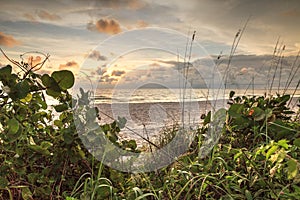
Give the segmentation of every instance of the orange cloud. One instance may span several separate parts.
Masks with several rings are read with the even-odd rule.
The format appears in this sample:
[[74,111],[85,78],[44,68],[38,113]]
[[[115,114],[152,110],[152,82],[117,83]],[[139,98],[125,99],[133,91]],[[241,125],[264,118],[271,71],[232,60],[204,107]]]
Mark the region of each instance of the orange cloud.
[[73,61],[70,61],[65,64],[60,64],[59,67],[60,70],[65,69],[75,68],[79,68],[79,66],[77,62]]
[[138,20],[140,21],[137,21],[137,27],[140,28],[144,28],[148,26],[149,24],[142,20]]
[[17,45],[21,43],[19,42],[12,37],[11,35],[7,35],[2,32],[0,32],[0,45],[6,46],[8,47],[12,47]]
[[88,55],[88,59],[89,58],[99,61],[102,60],[100,61],[105,61],[107,58],[105,56],[101,55],[99,51],[95,50],[94,50]]
[[41,19],[51,21],[56,21],[61,19],[61,17],[55,14],[52,14],[44,10],[38,10],[37,12],[37,16]]
[[88,23],[87,28],[90,30],[95,31],[95,30],[101,33],[104,33],[112,35],[115,34],[120,33],[122,31],[120,25],[118,21],[114,19],[99,19],[95,24],[92,22]]
[[31,66],[33,67],[37,64],[41,63],[42,62],[42,58],[40,56],[36,56],[35,59],[33,56],[29,56],[28,59],[27,63]]
[[115,70],[111,73],[111,76],[121,76],[126,73],[124,72],[126,71]]
[[155,62],[153,63],[152,63],[148,66],[155,67],[160,67],[161,65]]
[[280,13],[284,16],[287,17],[299,17],[300,16],[300,12],[298,10],[294,9],[290,10]]
[[133,10],[137,10],[142,8],[147,5],[146,4],[144,1],[138,0],[99,0],[95,1],[102,7],[105,7],[115,9],[120,9],[125,8]]
[[146,4],[141,1],[137,0],[132,0],[128,2],[128,7],[131,9],[137,10],[143,8]]

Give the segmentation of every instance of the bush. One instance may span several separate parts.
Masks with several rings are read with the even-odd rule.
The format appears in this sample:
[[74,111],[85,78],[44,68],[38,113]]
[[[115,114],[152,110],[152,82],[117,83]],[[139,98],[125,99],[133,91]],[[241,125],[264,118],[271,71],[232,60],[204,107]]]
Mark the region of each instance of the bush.
[[[300,131],[299,116],[288,108],[287,103],[290,99],[289,95],[249,97],[234,97],[234,92],[230,93],[229,108],[226,113],[226,120],[219,144],[214,147],[210,155],[204,159],[199,157],[199,152],[204,139],[203,135],[209,130],[210,114],[203,116],[204,123],[196,132],[195,140],[191,145],[191,151],[179,158],[176,162],[169,166],[154,172],[135,174],[122,173],[106,167],[100,162],[96,161],[86,148],[90,150],[102,140],[108,140],[121,148],[129,151],[138,152],[135,141],[119,141],[118,134],[127,121],[121,118],[110,124],[99,125],[98,108],[89,107],[89,91],[85,92],[81,88],[78,98],[74,99],[68,91],[74,84],[74,75],[68,70],[54,71],[51,75],[45,74],[41,75],[37,73],[25,63],[19,64],[24,73],[14,73],[11,66],[6,66],[0,69],[0,144],[0,199],[152,199],[299,199],[300,193],[300,178],[299,174],[300,164]],[[179,129],[166,130],[166,135],[160,139],[159,147],[163,146],[171,140]],[[58,103],[54,105],[47,104],[47,98],[55,98]],[[97,153],[102,153],[104,147],[99,146]],[[110,157],[112,161],[118,158]]]

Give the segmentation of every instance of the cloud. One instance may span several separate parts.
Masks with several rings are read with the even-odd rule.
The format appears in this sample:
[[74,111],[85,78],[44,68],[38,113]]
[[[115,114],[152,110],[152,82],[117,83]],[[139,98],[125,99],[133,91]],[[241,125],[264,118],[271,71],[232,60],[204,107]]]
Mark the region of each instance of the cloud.
[[38,10],[37,13],[37,15],[40,19],[50,21],[56,21],[61,19],[61,17],[55,14],[52,14],[44,10]]
[[136,27],[137,26],[139,28],[144,28],[148,26],[149,24],[142,20],[138,20],[137,23]]
[[283,16],[288,17],[299,17],[300,15],[300,11],[294,8],[295,9],[288,10],[281,13]]
[[103,76],[107,71],[108,70],[102,67],[99,67],[96,71],[97,74],[101,76]]
[[87,29],[93,31],[97,31],[101,33],[102,33],[111,34],[109,35],[117,34],[121,32],[122,32],[120,25],[118,21],[114,19],[100,19],[94,24],[93,22],[89,22],[87,25]]
[[118,79],[116,78],[110,77],[109,75],[106,75],[102,76],[99,80],[100,83],[109,84],[113,84],[113,83],[118,81]]
[[125,72],[125,71],[118,70],[114,70],[111,74],[113,76],[121,76],[126,73]]
[[23,16],[27,19],[32,22],[37,22],[36,17],[33,15],[29,13],[25,13]]
[[65,64],[60,64],[59,67],[60,70],[64,69],[79,68],[79,66],[77,62],[73,61],[70,61]]
[[33,67],[38,64],[42,62],[42,58],[40,56],[32,57],[34,56],[29,56],[28,59],[27,63],[31,66]]
[[6,35],[5,33],[1,32],[0,33],[0,45],[1,45],[9,47],[13,47],[20,44],[20,42],[16,40],[10,35]]
[[41,70],[36,71],[36,73],[41,74],[50,74],[54,71],[50,70],[40,69]]
[[38,22],[38,19],[49,21],[56,21],[61,20],[61,17],[59,15],[50,13],[48,11],[42,10],[36,10],[35,14],[29,13],[27,13],[23,14],[23,18],[24,17],[30,21],[33,22]]
[[101,60],[102,61],[108,60],[107,59],[105,56],[101,55],[99,51],[95,50],[93,50],[88,56],[88,58],[93,59],[99,61]]
[[137,10],[142,8],[147,4],[143,1],[139,0],[98,0],[94,2],[95,5],[93,6],[106,7],[104,8],[119,9],[124,9],[124,8],[133,10]]
[[153,63],[152,63],[148,66],[153,67],[160,67],[161,65],[155,62]]

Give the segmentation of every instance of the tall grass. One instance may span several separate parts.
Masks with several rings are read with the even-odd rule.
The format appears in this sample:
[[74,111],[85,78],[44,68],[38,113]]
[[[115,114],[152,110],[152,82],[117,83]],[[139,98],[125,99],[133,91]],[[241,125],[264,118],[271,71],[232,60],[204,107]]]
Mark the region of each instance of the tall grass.
[[[206,112],[203,118],[203,125],[196,130],[195,145],[188,152],[177,159],[169,166],[154,172],[133,174],[126,181],[135,183],[127,188],[116,188],[113,180],[101,177],[103,168],[100,164],[98,174],[94,180],[91,173],[82,174],[70,196],[76,197],[80,194],[91,194],[91,198],[96,198],[97,191],[104,188],[109,188],[109,199],[121,199],[126,197],[138,200],[143,199],[231,199],[292,199],[300,196],[299,178],[300,164],[300,142],[299,137],[300,127],[299,120],[291,121],[289,106],[298,89],[300,84],[299,80],[290,97],[285,95],[295,78],[300,66],[297,63],[299,52],[295,59],[282,91],[282,76],[285,46],[278,39],[276,43],[267,75],[265,96],[254,97],[255,83],[255,76],[251,76],[251,81],[245,90],[243,97],[234,97],[230,95],[231,104],[226,114],[226,119],[222,134],[221,142],[213,147],[211,153],[204,158],[199,158],[198,152],[203,142],[203,135],[207,133],[211,118]],[[184,118],[187,84],[193,43],[195,36],[195,31],[191,39],[187,41],[183,72],[184,80],[179,79],[179,86],[183,85],[183,91],[179,94],[182,98],[182,126],[187,129]],[[150,140],[148,131],[144,125],[145,137],[128,128],[132,132],[148,143],[150,152],[154,151],[152,147],[159,149],[169,143],[178,132],[178,126],[165,129],[157,142]],[[242,28],[235,35],[224,74],[222,78],[226,88],[231,64],[249,19]],[[277,98],[272,95],[277,77],[279,81],[277,87]],[[218,56],[215,71],[222,60],[222,53]],[[252,95],[245,96],[252,85]],[[282,133],[286,134],[282,139],[278,136]],[[208,89],[206,105],[208,101],[209,89]],[[296,114],[296,120],[299,115],[299,110]],[[179,64],[179,57],[176,58]]]

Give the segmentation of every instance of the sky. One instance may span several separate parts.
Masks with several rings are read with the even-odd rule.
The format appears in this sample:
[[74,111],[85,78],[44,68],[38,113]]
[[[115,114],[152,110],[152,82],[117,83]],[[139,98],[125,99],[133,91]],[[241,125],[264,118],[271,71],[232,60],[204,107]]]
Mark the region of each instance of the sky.
[[[137,83],[145,84],[150,82],[175,85],[174,76],[182,76],[181,67],[188,61],[193,64],[189,71],[191,80],[190,84],[199,87],[206,83],[206,77],[212,77],[210,73],[214,63],[218,63],[217,69],[221,78],[229,69],[228,81],[231,85],[246,85],[255,78],[255,85],[266,85],[265,80],[275,73],[275,81],[278,86],[282,86],[286,84],[294,73],[299,77],[300,73],[297,69],[299,62],[296,56],[300,49],[300,1],[296,0],[283,1],[275,0],[228,0],[224,1],[214,0],[167,0],[163,1],[145,0],[83,0],[45,1],[29,0],[25,1],[13,0],[8,1],[0,0],[0,48],[11,58],[17,61],[21,61],[20,55],[29,52],[22,57],[26,60],[30,55],[32,63],[42,61],[43,56],[33,52],[37,51],[50,55],[49,60],[39,73],[50,73],[56,70],[66,69],[74,72],[83,85],[87,79],[104,87]],[[231,62],[230,69],[227,68],[228,58],[234,40],[238,31],[241,36],[235,55]],[[1,54],[0,59],[0,66],[8,64],[7,60]],[[291,85],[296,85],[298,81],[295,77]],[[192,36],[195,30],[195,35],[193,43]],[[221,54],[221,60],[215,59]],[[245,30],[241,31],[247,22]]]

